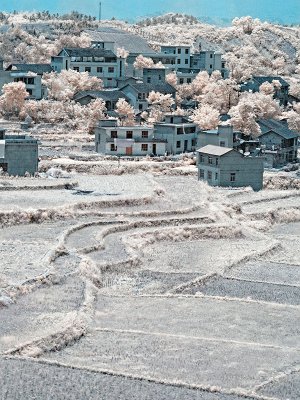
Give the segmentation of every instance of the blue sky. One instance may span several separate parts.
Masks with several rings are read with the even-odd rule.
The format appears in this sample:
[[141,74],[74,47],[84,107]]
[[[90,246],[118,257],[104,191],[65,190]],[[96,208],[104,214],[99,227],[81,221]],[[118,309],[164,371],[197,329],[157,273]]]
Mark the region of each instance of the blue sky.
[[[109,19],[113,17],[130,20],[131,21],[136,18],[156,15],[168,12],[177,12],[191,14],[198,17],[223,18],[232,18],[236,16],[250,15],[265,20],[280,21],[286,23],[300,23],[300,0],[102,0],[102,14],[104,19]],[[0,0],[0,11],[27,10],[48,10],[51,12],[65,13],[75,9],[83,13],[94,15],[98,15],[98,0]]]

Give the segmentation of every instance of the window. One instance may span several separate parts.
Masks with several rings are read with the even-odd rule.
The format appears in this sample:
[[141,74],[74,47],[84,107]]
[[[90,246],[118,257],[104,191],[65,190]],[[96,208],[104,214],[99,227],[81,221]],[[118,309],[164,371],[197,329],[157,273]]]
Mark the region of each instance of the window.
[[204,156],[202,155],[200,155],[200,163],[204,163]]
[[182,78],[179,79],[179,84],[184,84],[184,79]]
[[192,147],[195,147],[196,145],[196,139],[192,139],[191,143]]
[[151,77],[147,77],[147,83],[151,83]]
[[200,169],[200,178],[204,179],[205,177],[205,171],[202,169]]
[[33,93],[32,90],[32,89],[26,89],[26,90],[31,97]]
[[184,132],[183,128],[177,128],[177,135],[180,135],[184,133]]
[[230,176],[230,182],[235,182],[236,180],[236,174],[235,173],[231,173]]
[[214,68],[213,67],[212,63],[210,66],[210,69]]
[[189,49],[187,49],[189,48],[185,49],[185,54],[189,54]]
[[177,59],[177,64],[180,64],[181,62],[181,60],[179,59]]
[[218,173],[216,171],[215,175],[215,179],[217,182],[218,178]]
[[189,60],[187,59],[185,59],[185,64],[189,64]]
[[225,141],[220,141],[220,147],[225,147]]
[[213,54],[210,54],[210,58],[213,58]]
[[208,157],[208,163],[211,164],[212,164],[212,157]]
[[91,67],[85,67],[85,72],[91,72]]
[[111,138],[117,138],[118,137],[117,132],[118,131],[111,131]]
[[114,73],[114,67],[108,67],[108,73]]
[[113,151],[117,151],[117,147],[113,144],[110,145],[110,150]]
[[181,54],[181,49],[177,49],[178,54]]
[[148,144],[143,144],[145,143],[141,144],[141,150],[144,151],[148,151]]
[[97,73],[103,73],[103,67],[97,67]]
[[142,131],[142,138],[148,138],[148,131]]
[[217,157],[216,160],[216,165],[218,166],[219,159]]
[[133,131],[126,131],[126,138],[128,139],[132,139],[133,135]]
[[180,148],[181,146],[181,141],[177,141],[176,144],[176,148]]
[[187,78],[187,83],[190,84],[192,80],[190,79],[192,78]]
[[30,85],[34,85],[34,78],[28,78],[28,84]]
[[79,72],[79,67],[73,67],[73,70],[77,72]]
[[162,79],[162,76],[160,75],[159,74],[158,78],[161,82]]
[[212,178],[212,172],[210,171],[208,171],[207,176],[207,177],[210,181]]

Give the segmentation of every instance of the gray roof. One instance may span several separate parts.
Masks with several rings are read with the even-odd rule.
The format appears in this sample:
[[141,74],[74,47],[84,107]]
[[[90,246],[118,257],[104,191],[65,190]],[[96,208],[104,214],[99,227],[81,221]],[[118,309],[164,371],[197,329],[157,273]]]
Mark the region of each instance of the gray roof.
[[101,49],[95,48],[63,48],[63,50],[59,53],[60,55],[62,51],[65,51],[68,55],[70,57],[116,57],[116,55],[110,50]]
[[73,98],[76,101],[83,98],[87,96],[89,96],[95,99],[97,98],[101,98],[105,101],[116,101],[121,98],[128,99],[126,95],[119,90],[88,90],[86,91],[81,91],[76,93]]
[[121,90],[126,88],[128,86],[132,87],[136,92],[145,93],[149,93],[152,91],[164,93],[169,93],[171,94],[176,92],[175,88],[171,85],[167,83],[158,84],[136,83],[134,84],[128,84],[124,86]]
[[289,85],[284,79],[279,76],[253,76],[253,80],[256,81],[260,85],[265,82],[273,83],[271,82],[274,80],[278,80],[283,87],[288,87]]
[[207,145],[196,151],[198,152],[210,155],[221,156],[222,156],[234,150],[231,148],[223,147],[212,145]]
[[37,74],[41,75],[44,73],[48,73],[52,71],[52,68],[50,64],[28,64],[12,63],[14,64],[10,64],[9,67],[6,68],[6,70],[13,70],[12,66],[13,67],[14,67],[18,70],[16,71],[29,72],[33,72]]
[[139,36],[129,32],[114,28],[110,27],[104,27],[96,30],[88,29],[83,32],[87,33],[90,37],[92,42],[115,42],[115,48],[125,48],[129,53],[143,54],[148,53],[146,54],[156,53],[148,44],[146,40]]
[[273,119],[261,119],[257,121],[257,122],[260,127],[261,131],[262,132],[260,136],[270,132],[273,132],[279,135],[285,139],[292,139],[298,137],[298,133],[295,132],[290,129],[289,130],[288,124],[286,120],[281,120],[281,121]]

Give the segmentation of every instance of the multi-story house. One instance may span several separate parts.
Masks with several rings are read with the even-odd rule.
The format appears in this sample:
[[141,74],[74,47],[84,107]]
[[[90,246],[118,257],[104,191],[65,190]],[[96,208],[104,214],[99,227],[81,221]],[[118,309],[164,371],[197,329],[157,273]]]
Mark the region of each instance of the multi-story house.
[[230,148],[233,148],[234,134],[234,128],[230,125],[219,125],[217,129],[207,130],[202,130],[199,132],[198,139],[197,147],[199,148],[203,147],[207,145],[212,145]]
[[23,176],[27,173],[34,175],[38,170],[38,141],[31,137],[24,135],[6,135],[4,129],[0,129],[0,168],[5,172],[13,176]]
[[262,158],[258,157],[245,156],[239,152],[231,148],[209,145],[207,145],[197,150],[198,179],[206,181],[210,186],[233,187],[241,187],[250,186],[257,191],[262,189],[263,185],[263,175],[264,167]]
[[164,121],[159,123],[154,123],[154,136],[157,138],[163,139],[167,141],[167,154],[179,154],[185,152],[192,152],[196,150],[197,143],[197,139],[199,130],[196,124],[190,121],[187,117],[180,115],[166,115]]
[[2,90],[4,84],[21,81],[25,83],[26,89],[29,94],[30,98],[38,100],[45,96],[45,88],[43,88],[41,81],[41,75],[38,74],[30,70],[25,68],[21,70],[15,69],[11,69],[3,70],[3,60],[0,60],[0,90]]
[[171,94],[174,99],[176,94],[176,89],[165,81],[165,69],[159,68],[147,68],[143,70],[143,81],[139,82],[127,84],[119,89],[129,98],[131,104],[137,112],[140,112],[148,109],[149,105],[147,99],[151,91],[159,92],[163,94]]
[[288,104],[289,98],[289,85],[284,79],[279,76],[253,76],[252,78],[240,86],[240,90],[243,92],[259,92],[260,87],[264,82],[272,83],[274,80],[279,82],[281,86],[279,88],[275,89],[274,95],[274,99],[279,100],[280,104],[285,106]]
[[191,47],[189,46],[184,46],[180,45],[176,46],[167,45],[165,46],[161,46],[161,53],[164,54],[172,56],[176,56],[175,61],[175,63],[172,68],[176,71],[183,68],[184,69],[188,68],[188,70],[191,66]]
[[103,81],[104,87],[117,87],[117,80],[121,78],[125,77],[125,59],[118,57],[110,50],[95,48],[63,48],[58,55],[51,58],[51,65],[54,71],[60,72],[63,70],[67,70],[71,69],[80,72],[87,72],[91,75],[99,78]]
[[153,127],[144,125],[126,126],[118,126],[117,120],[112,119],[100,121],[98,125],[95,129],[95,146],[96,152],[108,155],[125,156],[135,156],[158,155],[164,155],[166,151],[166,140],[155,138]]
[[267,120],[257,120],[261,130],[261,133],[258,138],[263,156],[265,160],[265,164],[268,166],[277,168],[285,165],[291,162],[296,162],[298,158],[298,140],[299,134],[289,129],[287,121],[285,120],[278,121],[273,119]]

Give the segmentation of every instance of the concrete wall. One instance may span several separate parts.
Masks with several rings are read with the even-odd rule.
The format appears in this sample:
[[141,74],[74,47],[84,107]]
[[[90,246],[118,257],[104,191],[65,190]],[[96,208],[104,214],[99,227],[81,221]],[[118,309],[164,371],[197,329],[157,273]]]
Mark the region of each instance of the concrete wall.
[[206,131],[201,131],[198,136],[198,140],[197,147],[199,148],[203,147],[207,145],[212,145],[233,148],[233,128],[230,126],[220,126],[219,125],[218,130]]
[[37,141],[33,140],[25,140],[23,141],[19,140],[15,140],[11,141],[6,139],[5,148],[5,157],[4,162],[8,162],[8,174],[16,176],[23,176],[27,171],[33,176],[38,169],[38,146]]
[[191,47],[187,46],[161,46],[161,53],[170,54],[175,54],[176,56],[176,62],[174,66],[175,71],[179,68],[190,68]]
[[[180,154],[184,152],[191,152],[196,150],[197,138],[197,129],[195,124],[184,124],[178,125],[165,124],[155,124],[154,136],[157,138],[167,140],[167,152],[170,154]],[[185,130],[189,128],[195,128],[195,132],[191,133],[182,133],[178,134],[182,129]]]
[[[241,187],[250,186],[255,190],[261,190],[263,186],[263,159],[258,157],[244,157],[236,151],[232,151],[220,157],[211,155],[212,160],[212,164],[208,163],[208,154],[203,154],[204,160],[203,164],[200,160],[201,152],[198,156],[198,179],[200,179],[200,170],[204,170],[204,179],[212,186],[235,187]],[[231,181],[231,174],[235,174],[235,181]],[[208,172],[210,171],[212,175],[211,179],[208,178]]]

